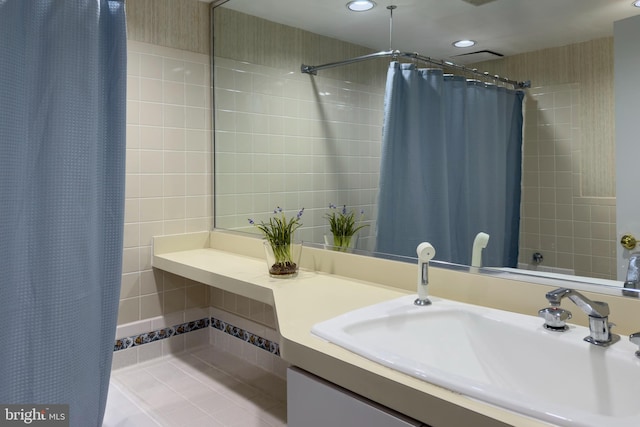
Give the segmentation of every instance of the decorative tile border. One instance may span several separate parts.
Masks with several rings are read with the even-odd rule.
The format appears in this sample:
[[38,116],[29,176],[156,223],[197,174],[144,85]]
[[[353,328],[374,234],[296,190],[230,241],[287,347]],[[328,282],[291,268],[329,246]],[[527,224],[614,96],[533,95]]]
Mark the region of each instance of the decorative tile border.
[[205,328],[210,326],[215,328],[234,337],[238,338],[259,348],[278,356],[280,355],[279,344],[273,341],[264,338],[213,317],[209,317],[173,326],[118,339],[116,339],[114,346],[114,351],[122,350],[183,334]]
[[278,356],[280,355],[279,348],[279,344],[232,325],[218,319],[211,317],[211,327],[215,328],[232,336],[243,340],[246,342],[251,344]]
[[201,319],[149,332],[147,332],[115,340],[114,351],[118,351],[164,339],[201,329],[210,326],[210,318],[203,318]]

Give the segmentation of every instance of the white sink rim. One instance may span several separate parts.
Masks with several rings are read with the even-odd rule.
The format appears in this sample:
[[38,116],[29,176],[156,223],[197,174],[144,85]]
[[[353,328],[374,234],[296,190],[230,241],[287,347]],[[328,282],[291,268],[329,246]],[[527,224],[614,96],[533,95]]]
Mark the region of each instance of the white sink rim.
[[[380,364],[428,382],[481,401],[495,405],[515,412],[558,425],[576,427],[612,426],[633,427],[640,425],[640,411],[630,416],[609,416],[596,413],[587,413],[552,402],[539,397],[519,394],[484,383],[453,375],[434,368],[424,370],[424,364],[407,360],[382,346],[378,347],[369,345],[365,347],[346,331],[354,325],[382,319],[405,312],[413,313],[442,308],[454,308],[475,313],[498,315],[523,327],[539,333],[549,334],[551,339],[560,339],[590,351],[593,345],[581,340],[589,333],[588,328],[572,325],[569,331],[562,333],[553,333],[542,329],[543,320],[536,317],[431,297],[434,305],[425,307],[416,307],[413,303],[416,295],[409,295],[403,297],[355,310],[314,325],[311,332],[320,338],[330,342]],[[622,337],[621,341],[608,348],[596,348],[595,351],[606,351],[607,362],[611,357],[628,361],[640,371],[640,359],[636,363],[634,353],[636,348],[628,342],[628,337]]]

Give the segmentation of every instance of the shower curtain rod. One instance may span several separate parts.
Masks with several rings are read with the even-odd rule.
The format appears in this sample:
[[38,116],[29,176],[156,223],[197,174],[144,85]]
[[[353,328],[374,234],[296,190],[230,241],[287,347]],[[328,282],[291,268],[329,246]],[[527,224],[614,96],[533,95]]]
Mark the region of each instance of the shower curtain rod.
[[458,70],[462,72],[468,73],[480,76],[484,78],[512,85],[516,88],[526,88],[531,87],[531,81],[516,81],[497,75],[492,75],[487,72],[483,72],[447,61],[435,59],[415,53],[402,52],[397,50],[389,50],[365,55],[341,61],[316,66],[301,64],[301,72],[314,75],[318,75],[316,71],[354,63],[376,58],[391,57],[395,59],[402,57]]

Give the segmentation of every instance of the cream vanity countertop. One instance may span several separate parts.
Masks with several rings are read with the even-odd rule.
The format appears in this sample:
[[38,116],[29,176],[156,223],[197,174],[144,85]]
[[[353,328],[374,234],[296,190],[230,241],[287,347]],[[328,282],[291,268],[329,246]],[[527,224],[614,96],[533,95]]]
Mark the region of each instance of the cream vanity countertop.
[[[416,266],[411,264],[303,247],[302,271],[293,279],[276,279],[269,277],[263,254],[262,242],[258,239],[214,231],[184,235],[156,237],[154,241],[153,267],[272,305],[276,314],[278,330],[282,338],[280,344],[281,356],[288,362],[365,397],[432,426],[545,426],[549,424],[472,399],[390,369],[313,336],[310,331],[314,324],[355,309],[415,292]],[[534,314],[547,303],[544,297],[546,289],[540,285],[522,286],[522,282],[469,274],[465,272],[431,268],[430,274],[430,293],[442,297],[499,308]],[[614,315],[616,310],[637,311],[638,302],[628,298],[608,297]],[[640,316],[634,313],[627,328],[640,327]],[[576,315],[578,324],[587,320]],[[392,283],[398,287],[385,286],[379,283]]]

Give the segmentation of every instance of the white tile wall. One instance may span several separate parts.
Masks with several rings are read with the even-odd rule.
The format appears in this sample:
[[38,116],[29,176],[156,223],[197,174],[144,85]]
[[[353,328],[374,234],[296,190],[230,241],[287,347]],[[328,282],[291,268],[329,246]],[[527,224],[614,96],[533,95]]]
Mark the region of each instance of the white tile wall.
[[239,62],[223,58],[215,58],[216,148],[216,227],[252,231],[247,219],[266,220],[277,205],[292,215],[304,206],[303,225],[297,237],[302,240],[321,242],[328,229],[325,217],[329,204],[346,205],[358,212],[363,209],[370,226],[361,231],[359,242],[362,249],[372,249],[373,239],[368,238],[375,229],[375,207],[378,184],[382,126],[383,88],[357,84]]
[[203,285],[151,271],[151,238],[158,235],[210,230],[213,226],[212,215],[211,85],[209,56],[130,40],[128,44],[127,131],[127,149],[123,270],[119,320],[119,325],[165,314],[208,305],[208,289]]
[[528,91],[525,113],[523,187],[521,222],[521,237],[519,262],[532,268],[532,253],[541,252],[545,259],[540,267],[566,269],[578,275],[611,279],[615,279],[615,241],[610,238],[615,235],[615,197],[584,197],[582,186],[582,173],[589,173],[582,164],[582,141],[580,115],[580,84],[574,83],[533,88]]

